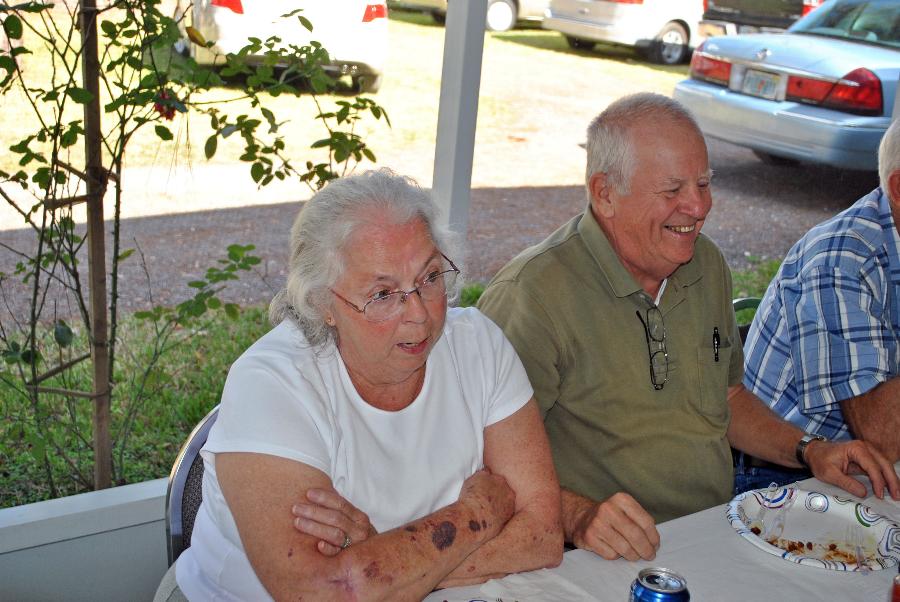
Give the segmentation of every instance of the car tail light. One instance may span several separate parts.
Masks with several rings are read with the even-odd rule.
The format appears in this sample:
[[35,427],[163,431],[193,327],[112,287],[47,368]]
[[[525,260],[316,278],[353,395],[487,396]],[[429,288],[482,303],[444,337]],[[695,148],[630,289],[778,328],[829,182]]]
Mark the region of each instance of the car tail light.
[[387,9],[386,4],[383,3],[379,4],[367,4],[362,20],[364,22],[370,22],[376,19],[387,17]]
[[836,82],[793,76],[789,77],[787,89],[787,99],[803,102],[852,113],[867,115],[881,115],[883,110],[883,100],[881,83],[877,76],[867,69],[859,68],[852,71]]
[[805,16],[809,13],[816,8],[821,5],[824,0],[803,0],[802,12],[802,16]]
[[728,61],[715,58],[703,52],[704,43],[696,49],[692,56],[690,68],[690,74],[692,78],[719,84],[727,86],[729,83],[732,66]]

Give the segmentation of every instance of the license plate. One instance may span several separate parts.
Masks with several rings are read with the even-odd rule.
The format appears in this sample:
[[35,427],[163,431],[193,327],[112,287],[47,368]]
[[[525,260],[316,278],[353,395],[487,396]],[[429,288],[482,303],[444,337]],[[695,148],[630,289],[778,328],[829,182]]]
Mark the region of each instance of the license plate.
[[742,92],[746,94],[769,99],[775,98],[780,78],[775,74],[753,70],[747,70],[744,77],[742,85]]

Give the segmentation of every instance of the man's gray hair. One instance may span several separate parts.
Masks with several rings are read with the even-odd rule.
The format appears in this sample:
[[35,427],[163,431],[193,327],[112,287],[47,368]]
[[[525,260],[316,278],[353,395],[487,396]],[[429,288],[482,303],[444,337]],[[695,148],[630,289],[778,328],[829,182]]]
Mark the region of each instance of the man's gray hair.
[[[440,212],[430,195],[411,179],[386,169],[381,169],[334,180],[312,197],[300,211],[291,229],[289,268],[286,287],[273,298],[269,310],[270,322],[277,324],[286,318],[294,320],[312,346],[320,346],[335,338],[336,330],[325,322],[325,310],[332,301],[330,289],[343,273],[345,253],[366,253],[367,249],[353,249],[344,247],[359,227],[371,223],[373,218],[385,218],[395,224],[405,224],[418,218],[425,224],[436,247],[448,257],[455,258],[456,247],[454,234],[439,222]],[[451,301],[455,299],[461,286],[461,278],[454,290],[447,293]]]
[[[899,120],[895,120],[886,131],[880,143],[878,151],[878,160],[880,185],[883,191],[888,195],[888,180],[891,173],[900,169],[900,125],[898,125]],[[900,199],[892,199],[895,203],[900,201]]]
[[[662,117],[681,122],[694,128],[702,139],[702,133],[694,118],[688,110],[675,100],[659,94],[651,93],[638,93],[618,99],[611,104],[592,121],[587,130],[587,158],[585,179],[586,187],[589,187],[592,175],[599,172],[607,174],[610,184],[614,186],[620,194],[628,194],[635,163],[633,141],[629,132],[632,126],[644,119]],[[590,193],[588,189],[588,201],[590,202]]]

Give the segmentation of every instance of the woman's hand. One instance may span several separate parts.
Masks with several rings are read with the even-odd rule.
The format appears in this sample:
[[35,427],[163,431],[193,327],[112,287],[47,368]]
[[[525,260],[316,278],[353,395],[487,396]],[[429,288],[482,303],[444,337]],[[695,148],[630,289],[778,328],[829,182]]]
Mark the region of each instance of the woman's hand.
[[291,510],[295,517],[293,525],[299,531],[318,538],[317,549],[325,556],[335,556],[345,548],[345,542],[358,543],[377,533],[366,514],[355,507],[333,489],[313,489],[307,491],[306,497],[310,503],[296,503]]
[[[515,513],[515,494],[503,476],[493,474],[486,469],[482,469],[471,476],[464,482],[460,492],[459,501],[469,506],[478,518],[477,523],[484,529],[488,531],[488,539],[496,536]],[[474,527],[469,527],[477,531]]]

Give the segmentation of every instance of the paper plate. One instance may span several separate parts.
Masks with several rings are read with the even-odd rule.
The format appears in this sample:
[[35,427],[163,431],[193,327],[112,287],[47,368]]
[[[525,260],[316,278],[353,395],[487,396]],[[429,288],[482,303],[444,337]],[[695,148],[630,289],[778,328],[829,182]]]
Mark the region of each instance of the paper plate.
[[[749,491],[738,495],[727,505],[726,517],[738,534],[760,549],[794,563],[841,571],[860,571],[856,560],[854,542],[850,541],[854,529],[858,535],[866,564],[872,571],[894,566],[900,561],[900,527],[894,520],[874,512],[867,506],[852,499],[789,487],[781,487],[769,493],[769,489]],[[784,515],[784,531],[776,541],[768,542],[750,528],[761,506],[767,506],[763,521],[768,524],[775,519],[778,512],[792,498],[796,498]]]

